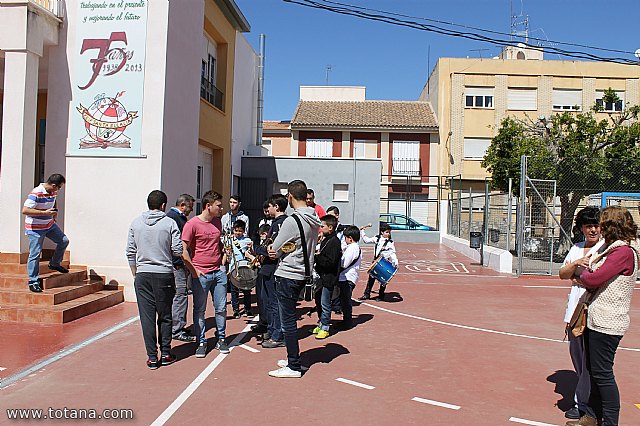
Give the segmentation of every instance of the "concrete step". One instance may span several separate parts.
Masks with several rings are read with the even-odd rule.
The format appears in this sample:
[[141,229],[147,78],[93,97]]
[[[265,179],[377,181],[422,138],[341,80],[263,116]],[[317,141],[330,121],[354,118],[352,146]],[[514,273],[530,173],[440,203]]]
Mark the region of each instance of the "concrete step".
[[30,305],[8,304],[0,306],[0,321],[15,321],[19,322],[59,324],[69,322],[79,318],[115,305],[124,301],[124,293],[120,290],[100,290],[100,291],[58,304],[54,305]]
[[[22,274],[26,275],[28,273],[27,264],[15,263],[0,263],[0,274]],[[55,272],[48,268],[48,261],[41,261],[39,270],[40,274],[46,274],[44,273]],[[68,269],[70,264],[68,260],[63,260],[60,264]]]
[[[23,253],[0,253],[0,264],[7,263],[18,263],[25,264],[27,263],[29,252]],[[43,249],[41,255],[41,260],[46,261],[50,260],[53,255],[54,251],[53,249]],[[70,252],[66,250],[63,256],[63,260],[68,261],[70,260]]]
[[76,283],[73,285],[67,285],[44,290],[41,294],[32,292],[24,286],[24,288],[18,289],[4,289],[0,288],[0,307],[6,304],[37,305],[45,305],[49,306],[56,305],[103,290],[105,286],[103,280],[85,280],[84,282]]
[[[68,273],[64,274],[57,272],[40,273],[40,278],[42,278],[43,288],[48,289],[59,287],[76,283],[81,283],[88,278],[86,268],[82,269],[71,269]],[[28,279],[26,275],[20,274],[10,274],[4,273],[0,275],[0,289],[23,289],[27,288]]]

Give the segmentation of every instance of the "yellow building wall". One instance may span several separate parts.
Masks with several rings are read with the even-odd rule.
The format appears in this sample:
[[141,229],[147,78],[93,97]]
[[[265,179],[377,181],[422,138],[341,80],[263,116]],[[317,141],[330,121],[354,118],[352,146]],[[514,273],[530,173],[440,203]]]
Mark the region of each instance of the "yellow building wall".
[[217,44],[217,68],[216,85],[224,94],[224,112],[201,98],[199,136],[199,143],[213,150],[213,168],[211,189],[221,193],[226,200],[230,196],[231,180],[231,148],[234,60],[236,30],[227,20],[222,12],[212,0],[205,0],[204,30]]
[[[438,156],[441,176],[462,173],[464,179],[484,179],[488,174],[480,165],[480,161],[462,159],[461,145],[465,137],[493,137],[502,118],[507,115],[522,119],[528,117],[535,119],[542,114],[558,113],[551,110],[551,93],[554,88],[583,89],[583,111],[588,110],[595,101],[595,90],[612,89],[625,92],[625,104],[640,104],[640,82],[637,68],[619,64],[581,61],[480,59],[476,58],[440,58],[432,75],[437,81],[427,83],[419,100],[429,100],[437,108],[440,142]],[[511,111],[502,106],[499,97],[503,95],[504,77],[508,88],[538,88],[538,109],[534,111]],[[464,86],[495,87],[494,109],[464,108]],[[606,119],[608,114],[597,114],[597,119]],[[464,81],[462,87],[453,81]]]

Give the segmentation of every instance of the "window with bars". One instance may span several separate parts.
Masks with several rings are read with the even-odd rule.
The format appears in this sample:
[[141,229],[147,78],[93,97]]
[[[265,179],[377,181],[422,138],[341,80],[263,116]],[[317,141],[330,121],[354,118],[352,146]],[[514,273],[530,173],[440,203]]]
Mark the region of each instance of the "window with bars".
[[306,139],[306,157],[315,158],[328,158],[332,157],[333,147],[333,139]]
[[410,141],[394,140],[392,146],[392,174],[397,175],[404,175],[417,176],[420,172],[420,157],[419,153],[420,143],[419,141]]

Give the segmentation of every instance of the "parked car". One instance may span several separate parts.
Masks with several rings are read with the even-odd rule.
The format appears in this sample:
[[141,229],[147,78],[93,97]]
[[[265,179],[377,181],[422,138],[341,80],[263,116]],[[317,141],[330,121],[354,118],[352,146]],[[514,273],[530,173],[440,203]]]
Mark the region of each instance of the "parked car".
[[380,223],[386,223],[390,226],[392,230],[414,230],[429,231],[433,231],[436,229],[430,226],[421,224],[413,219],[405,215],[392,213],[386,214],[380,214],[379,219]]

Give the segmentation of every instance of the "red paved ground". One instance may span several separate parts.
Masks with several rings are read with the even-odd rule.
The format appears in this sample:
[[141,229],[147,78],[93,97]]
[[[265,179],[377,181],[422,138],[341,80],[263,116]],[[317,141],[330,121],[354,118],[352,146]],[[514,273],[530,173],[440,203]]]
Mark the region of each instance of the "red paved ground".
[[[357,327],[319,342],[308,333],[317,320],[306,316],[299,322],[303,363],[311,367],[302,379],[276,379],[266,376],[277,360],[285,357],[285,349],[262,349],[251,334],[244,336],[247,345],[261,351],[256,353],[237,346],[177,409],[165,424],[178,425],[193,423],[274,424],[310,423],[363,425],[380,424],[488,425],[516,424],[508,420],[513,417],[549,424],[565,424],[562,412],[571,402],[574,380],[566,343],[562,343],[564,308],[568,285],[554,278],[514,278],[472,264],[468,258],[439,245],[399,244],[401,269],[388,289],[389,302],[371,302],[355,308]],[[132,408],[135,412],[134,424],[152,424],[218,355],[214,350],[204,360],[193,357],[194,344],[178,344],[174,350],[181,359],[177,364],[154,371],[147,371],[139,323],[135,323],[0,391],[1,408],[13,407],[30,408]],[[618,350],[615,369],[622,398],[621,425],[640,425],[640,383],[634,376],[640,357],[640,351]],[[634,298],[630,330],[622,341],[622,347],[640,349],[640,298]],[[245,320],[228,320],[228,332],[231,339],[247,325]],[[456,410],[411,401],[415,397],[461,406]],[[337,381],[340,377],[376,387],[372,391]],[[366,276],[362,273],[355,296],[360,296]]]

